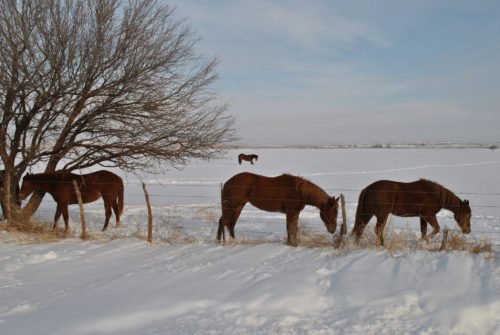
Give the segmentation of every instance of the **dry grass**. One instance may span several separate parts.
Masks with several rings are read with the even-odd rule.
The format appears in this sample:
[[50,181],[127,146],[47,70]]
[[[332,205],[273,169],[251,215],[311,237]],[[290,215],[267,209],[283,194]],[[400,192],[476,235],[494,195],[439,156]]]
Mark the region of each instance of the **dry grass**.
[[457,231],[449,231],[447,240],[444,251],[465,251],[473,254],[486,253],[492,253],[492,244],[490,240],[486,239],[481,240],[477,241],[471,241],[465,238],[463,234]]
[[298,245],[311,248],[333,248],[334,244],[333,242],[332,235],[319,231],[313,230],[309,227],[305,221],[299,221],[298,227],[297,238]]
[[162,225],[164,227],[166,227],[166,233],[160,234],[159,239],[164,242],[171,244],[188,244],[196,242],[194,237],[186,232],[183,226],[179,223],[163,220]]
[[216,205],[214,206],[209,206],[201,207],[201,208],[197,210],[197,215],[201,220],[211,224],[215,224],[218,226],[219,219],[221,214],[220,213],[220,206]]
[[[491,241],[485,239],[477,241],[465,237],[461,232],[454,230],[449,230],[444,248],[441,248],[443,234],[440,234],[429,242],[420,239],[420,234],[408,229],[395,229],[392,224],[392,220],[388,221],[384,236],[384,247],[378,246],[378,240],[372,228],[365,230],[358,244],[354,243],[353,238],[348,234],[344,236],[342,240],[338,240],[338,233],[333,236],[322,230],[314,230],[304,221],[299,221],[297,236],[297,241],[299,246],[310,248],[324,248],[337,250],[340,254],[359,249],[378,249],[382,248],[392,255],[403,252],[420,251],[439,252],[460,251],[475,254],[484,254],[491,259],[494,253]],[[74,237],[73,235],[65,236],[63,227],[56,233],[52,232],[52,223],[44,222],[34,219],[17,220],[14,225],[7,226],[6,221],[0,222],[0,231],[8,232],[8,234],[0,234],[0,240],[7,242],[17,242],[21,244],[35,244],[59,241],[63,238]],[[187,232],[181,222],[163,220],[161,232],[156,225],[156,239],[170,244],[189,244],[196,242],[196,237]],[[198,211],[198,216],[210,225],[209,229],[217,229],[219,216],[218,207],[204,207]],[[242,236],[237,239],[229,238],[227,243],[231,245],[252,245],[272,243],[269,239],[265,239],[261,237],[253,238]],[[147,240],[147,235],[145,229],[138,229],[131,237]],[[104,240],[130,238],[130,236],[116,234]],[[87,239],[95,240],[104,237],[98,234],[95,236],[87,234]],[[284,236],[283,243],[286,243],[286,236]]]
[[[475,254],[484,253],[488,257],[492,257],[493,253],[492,243],[488,239],[478,240],[472,240],[465,237],[461,232],[454,230],[449,230],[443,246],[443,233],[439,234],[430,241],[422,240],[419,233],[415,233],[408,229],[397,230],[390,226],[385,229],[384,239],[385,241],[383,248],[393,255],[399,252],[417,251],[417,250],[433,252],[440,252],[461,251]],[[376,244],[378,240],[374,232],[366,229],[358,245],[359,248],[372,248],[376,249],[382,248]]]
[[0,222],[0,231],[4,231],[10,233],[7,235],[0,235],[0,239],[5,242],[10,242],[15,241],[21,244],[34,244],[54,242],[59,241],[64,234],[64,231],[52,232],[52,223],[44,222],[32,218],[30,219],[19,219],[8,225],[6,221]]

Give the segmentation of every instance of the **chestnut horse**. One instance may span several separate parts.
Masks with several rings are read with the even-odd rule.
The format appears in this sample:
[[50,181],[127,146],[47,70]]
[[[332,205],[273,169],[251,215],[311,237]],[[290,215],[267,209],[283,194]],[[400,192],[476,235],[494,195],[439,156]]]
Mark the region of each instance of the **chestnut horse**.
[[286,213],[288,244],[296,247],[297,243],[296,237],[298,226],[298,217],[305,205],[311,205],[319,208],[321,217],[328,231],[333,234],[336,230],[338,207],[338,198],[331,197],[323,190],[311,182],[299,177],[286,174],[275,177],[267,177],[246,172],[235,175],[224,184],[221,194],[222,215],[219,221],[217,240],[221,241],[221,236],[225,239],[225,227],[227,227],[231,237],[235,239],[234,228],[237,220],[244,206],[248,202],[254,206],[265,211]]
[[[361,191],[358,202],[355,223],[352,233],[358,242],[365,227],[374,215],[377,219],[375,230],[379,244],[384,245],[383,232],[387,217],[391,213],[397,216],[406,217],[419,216],[420,220],[421,235],[422,239],[430,239],[438,233],[440,228],[435,215],[443,208],[452,211],[456,221],[464,234],[471,233],[470,223],[471,211],[468,200],[461,201],[454,193],[437,183],[423,179],[413,182],[407,183],[384,180],[374,182]],[[427,236],[427,223],[433,227],[432,233]]]
[[239,164],[241,165],[241,164],[243,160],[248,161],[250,161],[251,164],[254,165],[253,160],[258,160],[258,155],[252,154],[248,155],[241,153],[238,157]]
[[112,213],[111,207],[116,215],[116,226],[120,227],[120,216],[123,211],[124,203],[124,188],[122,179],[117,175],[111,172],[104,170],[88,174],[78,175],[67,172],[41,173],[39,174],[28,174],[23,178],[23,182],[19,194],[21,200],[25,199],[34,191],[49,192],[57,203],[57,207],[54,221],[53,230],[57,231],[57,223],[62,213],[65,224],[65,232],[69,233],[68,216],[68,204],[78,204],[77,198],[72,180],[76,180],[81,194],[82,202],[87,203],[95,201],[102,197],[104,202],[106,219],[104,224],[103,231],[107,229],[110,217]]

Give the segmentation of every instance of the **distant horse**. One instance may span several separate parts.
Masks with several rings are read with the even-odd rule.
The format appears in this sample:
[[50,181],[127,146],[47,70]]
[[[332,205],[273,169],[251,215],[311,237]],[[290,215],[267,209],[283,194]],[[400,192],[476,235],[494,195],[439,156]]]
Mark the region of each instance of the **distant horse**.
[[[423,179],[414,182],[406,183],[384,180],[374,182],[361,191],[358,202],[355,223],[352,233],[358,242],[365,227],[374,215],[377,219],[375,230],[380,246],[384,244],[383,233],[387,218],[390,213],[403,217],[411,217],[416,216],[420,217],[421,239],[430,239],[438,233],[440,228],[435,215],[443,208],[449,210],[454,213],[454,217],[464,234],[469,234],[471,230],[470,223],[471,211],[468,200],[461,201],[454,193],[437,183]],[[427,223],[433,227],[433,232],[427,236]]]
[[221,236],[225,239],[225,227],[227,227],[231,237],[235,238],[234,229],[237,220],[245,204],[249,202],[254,206],[265,211],[286,213],[288,244],[297,246],[296,238],[298,226],[298,218],[301,210],[308,204],[319,208],[321,217],[328,231],[333,234],[336,230],[338,207],[338,198],[331,197],[323,190],[311,182],[299,177],[286,174],[275,177],[267,177],[250,173],[240,173],[229,179],[223,186],[221,197],[222,215],[219,221],[217,240],[221,241]]
[[254,154],[247,155],[242,153],[243,154],[239,154],[238,159],[240,166],[243,160],[248,161],[250,161],[251,164],[254,165],[253,160],[258,160],[258,155]]
[[57,203],[57,207],[54,221],[53,230],[56,231],[58,221],[62,213],[65,224],[65,232],[69,233],[68,216],[68,204],[78,204],[77,198],[72,180],[76,180],[81,194],[82,202],[87,203],[95,201],[102,197],[104,202],[106,219],[104,224],[103,231],[107,229],[110,217],[112,213],[111,207],[116,215],[116,226],[120,227],[120,216],[123,211],[124,203],[124,188],[122,179],[117,175],[111,172],[104,170],[88,174],[78,175],[67,172],[41,173],[39,174],[28,174],[24,177],[21,189],[19,195],[22,200],[26,199],[33,191],[49,192]]

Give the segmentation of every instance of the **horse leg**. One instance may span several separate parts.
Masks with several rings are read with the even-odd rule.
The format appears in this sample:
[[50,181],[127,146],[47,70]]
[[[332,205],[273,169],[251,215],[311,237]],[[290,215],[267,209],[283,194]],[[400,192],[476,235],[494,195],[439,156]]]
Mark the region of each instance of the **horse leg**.
[[56,210],[55,216],[54,219],[53,228],[53,232],[57,232],[58,224],[59,219],[61,215],[61,209],[59,204],[58,203]]
[[357,217],[355,223],[353,230],[351,234],[353,234],[355,238],[355,244],[358,244],[361,237],[366,226],[369,222],[373,216],[373,215],[360,214],[359,219]]
[[438,223],[435,215],[433,216],[426,217],[426,221],[433,227],[433,231],[426,237],[426,240],[429,240],[437,234],[439,233],[440,229],[440,227]]
[[111,204],[109,200],[107,202],[105,199],[104,203],[105,209],[105,221],[104,226],[102,231],[106,231],[107,228],[109,223],[110,218],[112,213]]
[[299,212],[287,212],[286,214],[287,228],[287,232],[288,238],[287,243],[292,246],[297,246],[297,238],[298,224]]
[[121,223],[120,222],[120,217],[118,203],[118,198],[117,196],[113,202],[112,200],[112,208],[115,214],[116,222],[116,226],[117,228],[120,227]]
[[234,239],[235,237],[234,229],[237,221],[245,204],[245,203],[237,207],[236,205],[236,207],[233,212],[230,218],[228,229],[231,237]]
[[217,233],[217,241],[220,242],[222,237],[224,244],[225,242],[225,225],[226,227],[224,215],[222,215],[219,220],[219,225]]
[[65,234],[67,235],[69,232],[69,221],[68,208],[68,204],[63,204],[61,208],[61,210],[65,225]]
[[426,238],[427,230],[427,224],[426,220],[422,217],[420,217],[420,224],[421,234],[421,238],[424,239]]
[[384,242],[383,233],[385,226],[387,220],[388,214],[383,215],[377,216],[377,222],[375,228],[375,233],[377,237],[377,246],[384,246]]

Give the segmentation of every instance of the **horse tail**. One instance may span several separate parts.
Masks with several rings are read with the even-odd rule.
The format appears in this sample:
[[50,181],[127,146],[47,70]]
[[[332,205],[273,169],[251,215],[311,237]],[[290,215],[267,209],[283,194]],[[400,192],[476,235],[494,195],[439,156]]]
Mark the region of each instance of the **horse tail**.
[[242,160],[242,156],[241,153],[238,157],[239,164],[241,165]]
[[123,212],[124,206],[124,189],[123,182],[121,182],[120,188],[119,190],[117,199],[118,203],[118,210],[120,216]]

